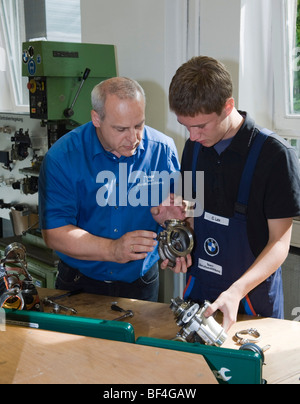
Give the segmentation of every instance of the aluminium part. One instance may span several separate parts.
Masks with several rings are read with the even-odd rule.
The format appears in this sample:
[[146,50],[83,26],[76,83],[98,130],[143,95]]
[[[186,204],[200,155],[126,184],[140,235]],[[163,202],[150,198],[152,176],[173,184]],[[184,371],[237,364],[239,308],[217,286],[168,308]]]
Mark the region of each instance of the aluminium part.
[[179,257],[185,257],[193,251],[194,243],[193,234],[184,221],[173,219],[165,222],[166,229],[159,234],[157,238],[159,242],[158,251],[161,259],[164,260],[168,259],[169,261],[168,266],[172,268],[176,265],[176,259]]
[[[237,344],[242,345],[250,343],[256,343],[260,341],[261,339],[261,335],[258,331],[258,330],[254,328],[250,328],[250,329],[240,331],[236,333],[234,338]],[[247,338],[243,337],[245,336],[249,336]]]
[[207,318],[203,315],[210,305],[211,304],[207,301],[201,306],[197,303],[190,301],[185,301],[179,297],[175,299],[172,299],[170,308],[174,313],[175,319],[177,324],[181,329],[176,336],[175,340],[186,342],[200,342],[209,345],[220,347],[227,340],[227,335],[221,325],[211,316]]
[[33,280],[27,269],[26,250],[22,244],[18,243],[12,243],[6,247],[3,258],[0,263],[0,307],[5,309],[22,310],[35,310],[39,311],[42,310],[37,290],[33,282]]

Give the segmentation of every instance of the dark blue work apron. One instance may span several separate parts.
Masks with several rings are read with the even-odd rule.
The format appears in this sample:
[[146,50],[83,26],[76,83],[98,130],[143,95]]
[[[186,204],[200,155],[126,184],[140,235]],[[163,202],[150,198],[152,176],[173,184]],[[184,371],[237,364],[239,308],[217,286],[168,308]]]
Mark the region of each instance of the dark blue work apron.
[[[262,147],[270,132],[264,129],[256,137],[250,150],[240,183],[238,198],[235,208],[235,213],[233,217],[229,218],[217,216],[205,211],[201,217],[194,218],[195,222],[195,249],[193,255],[193,264],[188,272],[187,283],[184,293],[184,298],[202,303],[205,300],[213,302],[246,272],[256,259],[251,250],[248,239],[247,230],[247,208],[252,180],[258,158]],[[280,318],[284,318],[283,307],[283,293],[281,267],[274,274],[248,294],[240,303],[239,313],[257,316]],[[198,156],[201,145],[195,142],[193,165],[193,176],[195,179]]]

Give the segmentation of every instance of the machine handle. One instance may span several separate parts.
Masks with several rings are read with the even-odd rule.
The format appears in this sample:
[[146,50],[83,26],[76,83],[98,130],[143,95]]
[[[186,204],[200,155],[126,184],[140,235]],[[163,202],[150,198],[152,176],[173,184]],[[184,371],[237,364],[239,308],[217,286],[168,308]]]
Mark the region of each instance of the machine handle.
[[68,118],[72,117],[74,115],[74,111],[73,109],[80,93],[83,86],[89,75],[91,71],[89,68],[86,68],[86,69],[83,75],[80,86],[75,96],[70,108],[65,109],[64,114],[65,117]]
[[91,71],[89,68],[86,68],[86,69],[83,76],[83,81],[85,81],[88,77]]

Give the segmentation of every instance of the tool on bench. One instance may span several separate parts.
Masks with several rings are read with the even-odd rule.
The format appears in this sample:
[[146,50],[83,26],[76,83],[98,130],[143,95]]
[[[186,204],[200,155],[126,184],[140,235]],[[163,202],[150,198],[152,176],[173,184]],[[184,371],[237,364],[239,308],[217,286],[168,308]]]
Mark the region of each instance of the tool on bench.
[[65,293],[61,295],[50,297],[50,299],[54,301],[54,300],[58,300],[62,299],[66,297],[70,297],[78,294],[82,292],[82,289],[80,289],[78,290],[72,291]]
[[61,299],[79,294],[83,290],[75,290],[77,291],[73,291],[65,293],[61,295],[50,297],[45,297],[43,300],[44,305],[47,306],[53,306],[53,312],[57,314],[58,313],[60,313],[60,311],[68,311],[72,313],[73,314],[77,314],[77,310],[73,308],[69,307],[56,303],[56,301]]
[[133,311],[131,310],[125,310],[121,308],[115,303],[113,303],[111,307],[112,310],[124,313],[123,315],[113,320],[114,321],[119,321],[129,317],[133,317],[134,315]]
[[60,313],[60,311],[68,311],[72,313],[73,314],[77,314],[77,311],[73,308],[62,305],[57,303],[49,298],[45,297],[42,302],[46,306],[53,306],[53,313],[57,313],[56,314]]

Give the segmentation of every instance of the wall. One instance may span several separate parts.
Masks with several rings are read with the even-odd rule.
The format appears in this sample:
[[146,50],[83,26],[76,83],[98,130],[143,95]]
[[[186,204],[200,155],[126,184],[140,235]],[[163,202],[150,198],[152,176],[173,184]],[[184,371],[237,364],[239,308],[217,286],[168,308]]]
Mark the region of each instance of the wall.
[[[168,2],[160,0],[129,0],[125,1],[113,0],[83,0],[82,5],[82,42],[112,44],[116,46],[116,52],[119,76],[126,76],[136,79],[144,87],[147,98],[147,124],[154,126],[159,130],[166,132],[166,118],[168,111],[168,102],[166,92],[167,81],[166,72],[167,59],[170,54],[167,47],[167,35],[175,36],[169,30],[166,12],[166,6]],[[175,0],[173,6],[180,3]],[[170,17],[174,16],[174,11]],[[168,34],[166,32],[168,26]]]
[[83,0],[82,5],[82,42],[114,44],[116,47],[119,75],[131,77],[139,81],[145,89],[148,101],[147,110],[147,123],[164,132],[174,138],[180,155],[187,137],[184,129],[179,126],[174,115],[168,111],[168,90],[170,82],[178,67],[191,57],[201,53],[219,58],[226,63],[232,74],[235,82],[235,93],[238,98],[239,26],[240,0],[231,0],[230,7],[222,0],[128,0],[124,1],[116,0]]
[[239,76],[240,58],[240,34],[241,0],[230,0],[230,2],[219,0],[202,0],[200,11],[201,22],[200,27],[200,51],[202,55],[207,55],[215,58],[224,63],[230,72],[234,83],[234,96],[237,106],[239,105],[239,92],[240,80]]

